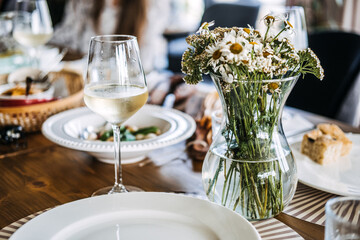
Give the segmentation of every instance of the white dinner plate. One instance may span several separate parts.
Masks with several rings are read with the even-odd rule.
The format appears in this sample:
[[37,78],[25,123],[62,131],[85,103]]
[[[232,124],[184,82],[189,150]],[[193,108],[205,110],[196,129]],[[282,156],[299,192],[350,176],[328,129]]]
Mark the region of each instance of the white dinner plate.
[[325,165],[321,165],[313,161],[301,153],[301,140],[291,145],[291,148],[293,152],[297,166],[299,181],[307,185],[323,191],[339,195],[348,196],[360,196],[360,134],[354,134],[348,133],[347,136],[353,143],[352,149],[349,155],[343,157],[333,164]]
[[[196,128],[196,124],[193,118],[187,114],[174,109],[165,108],[154,105],[146,105],[124,123],[139,127],[158,126],[162,134],[154,138],[150,139],[135,141],[121,143],[121,155],[123,164],[133,163],[144,159],[150,151],[175,144],[185,140],[193,135]],[[80,139],[79,135],[87,126],[103,126],[105,121],[102,117],[94,113],[86,107],[82,107],[65,111],[57,114],[47,119],[42,126],[42,133],[50,140],[62,146],[73,149],[87,152],[95,157],[100,161],[108,163],[113,163],[114,155],[114,146],[113,142],[109,142],[86,140]]]
[[70,240],[74,239],[79,240],[107,239],[136,240],[140,239],[153,240],[184,240],[213,240],[217,239],[226,240],[247,240],[260,239],[259,235],[251,223],[238,214],[224,207],[205,200],[177,194],[148,192],[132,192],[134,193],[106,195],[83,199],[62,205],[46,212],[34,218],[24,225],[12,235],[11,240],[25,239],[48,240]]

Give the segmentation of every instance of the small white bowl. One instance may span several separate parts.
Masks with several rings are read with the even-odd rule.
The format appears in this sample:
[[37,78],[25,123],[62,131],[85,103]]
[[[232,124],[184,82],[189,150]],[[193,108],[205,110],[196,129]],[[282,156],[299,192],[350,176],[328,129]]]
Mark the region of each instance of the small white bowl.
[[[140,128],[145,127],[154,126],[159,127],[162,133],[155,138],[135,141],[121,142],[121,149],[122,164],[134,163],[142,160],[153,150],[172,145],[183,141],[192,136],[196,128],[196,123],[192,117],[184,113],[177,110],[162,107],[154,105],[146,105],[124,124],[136,126]],[[47,119],[42,126],[42,133],[50,140],[62,146],[73,149],[87,152],[102,162],[114,164],[114,146],[113,142],[109,142],[86,140],[79,139],[80,134],[84,129],[90,125],[96,127],[104,125],[105,121],[102,117],[94,113],[86,107],[69,110],[58,114]]]

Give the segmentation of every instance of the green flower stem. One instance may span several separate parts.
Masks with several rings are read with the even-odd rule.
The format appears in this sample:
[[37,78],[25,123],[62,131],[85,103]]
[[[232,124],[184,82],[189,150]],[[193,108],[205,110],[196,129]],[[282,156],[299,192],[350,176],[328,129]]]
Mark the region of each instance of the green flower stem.
[[219,174],[223,167],[222,166],[222,165],[224,161],[225,160],[221,159],[217,168],[216,173],[215,171],[214,177],[211,181],[208,189],[206,193],[208,196],[213,188],[213,186],[215,191],[216,182],[218,178]]
[[[255,184],[254,177],[252,176],[250,176],[250,179],[252,184],[251,184],[253,188],[254,196],[255,194],[255,199],[257,204],[258,210],[259,213],[263,212],[263,207],[261,203],[258,191],[257,184]],[[250,175],[252,173],[248,165],[246,164],[248,166],[246,166],[249,172]]]
[[[233,179],[233,190],[231,198],[232,200],[236,199],[240,199],[239,198],[241,191],[238,190],[241,188],[241,181],[238,180],[241,179],[240,172],[240,168],[239,170],[237,162],[234,162],[235,167],[235,175]],[[236,203],[236,201],[234,204],[235,207]]]
[[275,40],[277,39],[280,34],[286,30],[286,28],[284,28],[280,31],[279,32],[275,37],[274,37],[270,43],[270,44]]
[[229,169],[230,173],[226,179],[225,177],[225,180],[222,192],[226,192],[226,194],[222,194],[222,197],[221,202],[222,202],[224,206],[227,200],[230,188],[230,184],[229,181],[230,183],[232,178],[233,172],[233,163],[232,163]]
[[[224,101],[224,113],[227,114],[227,121],[225,127],[222,131],[227,147],[224,157],[221,157],[212,179],[209,180],[207,194],[211,193],[214,195],[220,192],[219,201],[223,205],[240,212],[249,219],[261,219],[270,217],[277,214],[283,210],[283,195],[282,172],[279,161],[275,159],[276,157],[276,151],[273,146],[273,139],[275,135],[279,117],[282,107],[282,98],[291,86],[292,82],[275,82],[279,89],[270,88],[271,82],[264,82],[260,80],[257,82],[242,82],[232,83],[232,88],[228,91],[225,90],[221,93]],[[215,191],[219,175],[222,170],[221,176],[224,177],[221,188]],[[264,91],[263,85],[267,85],[272,92]],[[264,162],[255,162],[260,160]]]
[[266,41],[268,32],[269,32],[270,28],[270,26],[267,26],[267,29],[264,37],[264,41]]

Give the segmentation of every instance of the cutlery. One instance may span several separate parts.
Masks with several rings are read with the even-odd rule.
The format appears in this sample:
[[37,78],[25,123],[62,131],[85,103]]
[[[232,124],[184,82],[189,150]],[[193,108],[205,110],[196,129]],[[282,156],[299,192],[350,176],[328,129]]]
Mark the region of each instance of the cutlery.
[[68,51],[68,49],[67,48],[63,48],[59,54],[55,56],[54,60],[51,62],[50,63],[47,68],[40,73],[39,78],[35,81],[41,82],[45,82],[47,79],[48,74],[54,69],[55,69],[65,56]]

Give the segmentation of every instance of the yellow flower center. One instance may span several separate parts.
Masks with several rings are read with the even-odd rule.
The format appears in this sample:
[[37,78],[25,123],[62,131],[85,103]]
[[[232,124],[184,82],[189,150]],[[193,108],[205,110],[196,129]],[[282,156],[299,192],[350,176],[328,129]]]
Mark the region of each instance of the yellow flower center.
[[243,48],[239,43],[235,43],[231,45],[230,48],[231,53],[236,54],[238,54],[242,52]]
[[219,59],[221,56],[221,52],[219,49],[213,52],[215,53],[212,54],[212,58],[215,60]]
[[250,30],[251,29],[247,28],[242,29],[247,33],[250,34]]
[[208,27],[209,25],[209,23],[207,22],[203,22],[201,26],[202,29],[204,29]]
[[275,17],[274,17],[270,15],[268,16],[267,17],[266,15],[265,20],[268,25],[272,24],[275,20]]
[[292,28],[293,28],[293,25],[288,21],[286,21],[288,25]]
[[259,43],[255,42],[249,42],[249,44],[253,45],[257,45]]
[[269,56],[271,53],[270,53],[266,51],[262,53],[264,54],[263,55],[265,58]]
[[274,83],[271,83],[268,85],[269,89],[275,90],[279,88],[279,85],[277,83],[273,82]]

